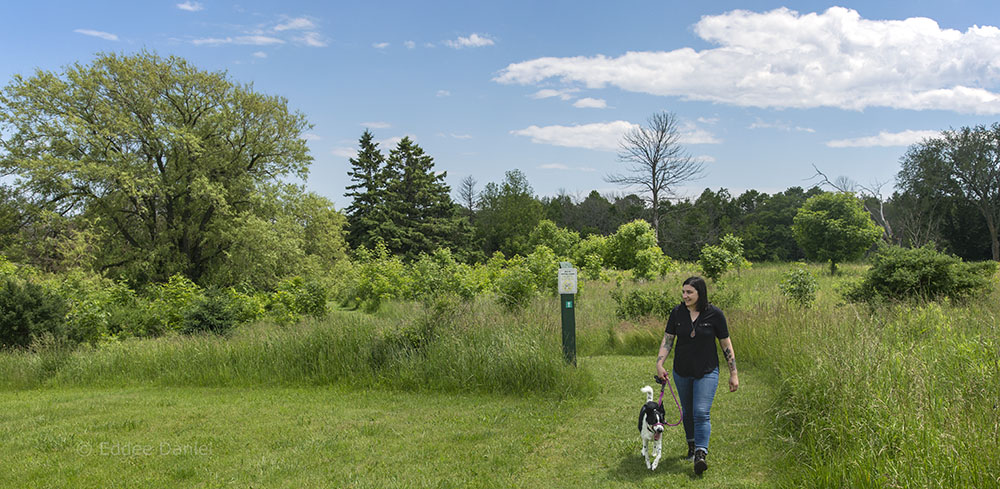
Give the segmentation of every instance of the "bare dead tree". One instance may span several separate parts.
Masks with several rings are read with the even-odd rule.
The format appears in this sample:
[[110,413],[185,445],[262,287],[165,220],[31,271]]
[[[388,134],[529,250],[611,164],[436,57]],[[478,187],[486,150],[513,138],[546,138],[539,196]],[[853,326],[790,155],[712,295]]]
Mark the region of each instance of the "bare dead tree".
[[659,203],[673,193],[674,188],[679,184],[702,177],[703,163],[691,157],[680,144],[681,135],[679,131],[676,114],[667,112],[653,114],[648,120],[646,126],[635,127],[624,135],[620,143],[619,160],[626,163],[626,173],[609,175],[604,178],[607,182],[629,187],[640,187],[646,194],[651,206],[653,225],[658,241],[659,237]]
[[[831,187],[840,192],[847,192],[857,194],[861,197],[862,203],[865,209],[883,230],[883,240],[888,243],[893,243],[895,238],[891,224],[885,213],[885,199],[882,194],[882,189],[887,183],[875,181],[871,186],[861,185],[844,176],[837,177],[835,181],[831,182],[826,174],[813,165],[816,174],[809,179],[819,178],[819,184]],[[875,205],[868,201],[871,200],[875,201]]]
[[477,182],[472,175],[468,175],[460,182],[459,189],[459,199],[462,205],[465,206],[470,216],[473,214],[477,205],[478,198],[478,194],[475,189]]

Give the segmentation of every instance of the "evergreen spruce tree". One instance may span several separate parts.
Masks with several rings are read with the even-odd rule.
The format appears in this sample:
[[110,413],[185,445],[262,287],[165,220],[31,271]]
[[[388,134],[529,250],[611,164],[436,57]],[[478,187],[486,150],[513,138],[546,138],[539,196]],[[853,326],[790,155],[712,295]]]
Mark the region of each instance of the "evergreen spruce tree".
[[447,172],[435,173],[433,159],[409,138],[405,138],[390,152],[384,172],[386,184],[384,220],[380,224],[380,234],[390,251],[411,259],[423,252],[429,253],[440,247],[447,247],[460,252],[471,239],[471,228],[450,196],[450,187],[444,182]]
[[349,191],[344,195],[353,199],[345,211],[349,226],[348,242],[353,247],[364,246],[372,248],[380,231],[379,227],[385,216],[379,214],[384,208],[386,185],[385,158],[379,149],[370,131],[366,130],[359,140],[360,147],[357,157],[350,159],[351,167],[348,174],[354,183],[346,187]]

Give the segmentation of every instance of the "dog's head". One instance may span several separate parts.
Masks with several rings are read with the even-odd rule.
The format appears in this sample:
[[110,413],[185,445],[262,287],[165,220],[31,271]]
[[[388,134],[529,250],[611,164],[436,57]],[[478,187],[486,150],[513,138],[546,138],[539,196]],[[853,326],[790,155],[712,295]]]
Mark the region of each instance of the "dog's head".
[[665,410],[662,406],[655,402],[650,401],[645,404],[642,409],[642,416],[645,425],[644,429],[652,430],[655,439],[659,439],[659,438],[663,431],[664,427]]

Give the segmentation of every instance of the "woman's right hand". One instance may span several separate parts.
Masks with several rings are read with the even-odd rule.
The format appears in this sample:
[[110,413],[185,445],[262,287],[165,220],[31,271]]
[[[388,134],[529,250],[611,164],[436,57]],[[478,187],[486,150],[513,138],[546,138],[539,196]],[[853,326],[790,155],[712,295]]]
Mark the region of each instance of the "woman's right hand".
[[667,373],[664,367],[663,366],[658,364],[656,367],[657,367],[657,376],[661,379],[666,379]]

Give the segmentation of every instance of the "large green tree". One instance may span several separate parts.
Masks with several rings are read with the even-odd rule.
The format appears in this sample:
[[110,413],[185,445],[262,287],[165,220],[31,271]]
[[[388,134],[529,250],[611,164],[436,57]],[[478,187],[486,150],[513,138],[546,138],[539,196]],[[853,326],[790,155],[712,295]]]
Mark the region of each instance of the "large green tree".
[[835,273],[837,264],[860,256],[880,239],[883,229],[873,221],[870,215],[864,208],[862,202],[851,193],[841,192],[833,193],[827,192],[809,198],[798,211],[793,222],[793,230],[797,241],[810,259],[829,263],[831,274]]
[[517,169],[506,172],[504,181],[499,185],[493,182],[488,183],[480,195],[480,208],[476,216],[475,227],[477,236],[483,245],[483,250],[488,256],[497,250],[509,256],[516,254],[526,255],[531,252],[529,236],[544,216],[544,205],[534,196],[534,192],[523,172]]
[[957,130],[944,131],[941,137],[928,139],[911,147],[902,159],[902,168],[898,175],[899,187],[927,199],[953,198],[961,200],[978,210],[988,229],[993,260],[1000,261],[1000,160],[1000,122],[989,126],[963,127]]
[[0,167],[18,175],[17,190],[70,213],[85,215],[96,221],[102,241],[98,263],[100,268],[118,272],[135,282],[163,279],[180,272],[198,282],[226,264],[233,243],[233,228],[253,213],[252,196],[264,186],[286,176],[305,177],[310,159],[303,133],[309,126],[303,114],[289,110],[285,98],[266,95],[230,80],[225,72],[202,71],[181,58],[142,52],[133,55],[100,54],[89,64],[75,64],[58,73],[38,70],[32,77],[16,76],[0,95]]

